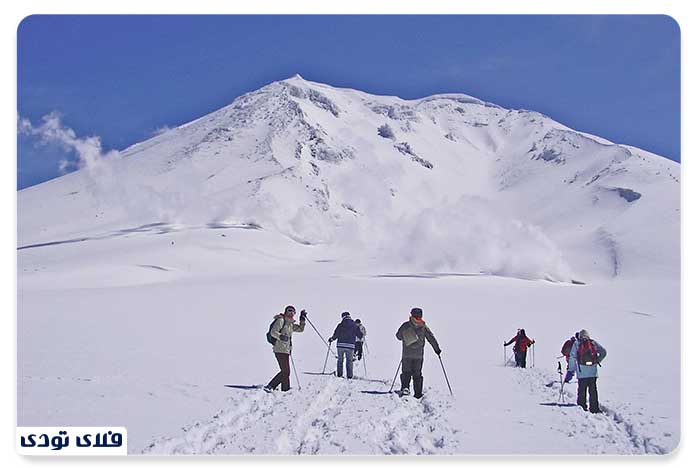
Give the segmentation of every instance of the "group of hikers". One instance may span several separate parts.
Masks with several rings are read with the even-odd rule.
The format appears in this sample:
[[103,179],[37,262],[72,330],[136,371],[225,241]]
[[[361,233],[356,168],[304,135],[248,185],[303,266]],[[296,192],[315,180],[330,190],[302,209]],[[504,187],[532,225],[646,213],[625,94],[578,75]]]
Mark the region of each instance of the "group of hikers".
[[[567,369],[562,383],[569,383],[576,374],[578,382],[577,404],[587,412],[587,394],[589,391],[589,412],[600,413],[596,381],[598,376],[598,368],[607,355],[605,348],[591,338],[587,330],[583,329],[575,334],[563,344],[561,351],[567,362]],[[402,395],[410,394],[411,381],[413,381],[413,396],[420,399],[423,395],[423,377],[422,372],[425,342],[429,342],[435,352],[439,357],[442,351],[433,333],[423,320],[423,309],[415,307],[411,309],[409,319],[398,328],[395,337],[402,343],[401,374],[401,388],[396,392]],[[275,315],[267,334],[267,339],[272,345],[280,370],[263,389],[268,392],[274,391],[280,385],[282,391],[290,390],[290,356],[292,352],[292,333],[304,331],[307,315],[305,310],[300,310],[299,323],[295,321],[296,308],[289,304],[282,314]],[[360,319],[353,320],[348,311],[341,313],[341,320],[328,340],[328,347],[335,340],[337,349],[337,365],[335,376],[342,378],[345,363],[346,378],[353,379],[353,361],[363,359],[363,349],[367,332]],[[535,340],[528,337],[524,329],[518,329],[516,335],[504,344],[504,348],[515,342],[513,349],[516,367],[525,368],[528,349],[535,344]]]
[[[422,308],[412,308],[408,322],[404,322],[396,332],[396,338],[402,342],[401,381],[400,395],[406,395],[410,393],[411,380],[413,380],[414,398],[421,398],[423,393],[423,380],[422,371],[425,341],[429,342],[438,356],[441,354],[441,349],[433,333],[425,323]],[[300,311],[299,325],[294,319],[296,312],[294,306],[288,305],[283,313],[275,316],[267,334],[268,341],[273,344],[273,351],[281,369],[264,388],[267,392],[274,391],[280,384],[282,392],[290,389],[290,355],[292,351],[292,333],[304,331],[307,315],[305,310]],[[328,340],[329,345],[336,340],[337,360],[336,377],[343,377],[343,370],[345,362],[346,379],[353,379],[353,361],[363,359],[363,349],[367,332],[360,319],[353,320],[348,311],[341,313],[341,320]]]
[[[594,413],[601,413],[599,402],[597,388],[598,368],[607,355],[606,349],[596,341],[591,338],[588,331],[584,329],[576,333],[562,344],[561,353],[567,362],[566,372],[562,383],[569,383],[576,374],[578,386],[577,397],[577,405],[588,411],[587,396],[589,392],[589,412]],[[516,367],[526,368],[527,349],[535,344],[535,340],[529,338],[524,329],[518,329],[517,334],[511,339],[504,343],[504,348],[515,342],[514,353]]]

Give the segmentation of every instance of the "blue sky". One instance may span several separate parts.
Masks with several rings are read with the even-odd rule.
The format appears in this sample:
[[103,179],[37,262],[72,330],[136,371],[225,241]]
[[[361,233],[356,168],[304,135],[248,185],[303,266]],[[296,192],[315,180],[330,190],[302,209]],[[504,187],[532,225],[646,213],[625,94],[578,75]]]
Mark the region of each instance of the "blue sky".
[[[665,16],[114,16],[29,16],[18,27],[18,114],[37,123],[44,114],[60,112],[64,124],[74,129],[79,136],[99,135],[106,149],[121,149],[151,136],[157,129],[184,123],[230,103],[236,96],[297,73],[310,80],[382,94],[413,98],[444,92],[463,92],[507,107],[537,110],[570,127],[643,148],[680,162],[680,33],[677,23]],[[62,148],[40,144],[30,136],[18,137],[18,189],[59,176],[59,161],[67,156]]]

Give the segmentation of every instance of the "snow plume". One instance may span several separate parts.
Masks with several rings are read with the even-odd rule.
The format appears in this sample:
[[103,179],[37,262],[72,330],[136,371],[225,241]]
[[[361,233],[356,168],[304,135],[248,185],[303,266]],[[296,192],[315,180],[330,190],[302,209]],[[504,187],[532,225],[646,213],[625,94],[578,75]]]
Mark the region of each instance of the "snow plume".
[[124,160],[120,152],[115,150],[108,151],[104,150],[99,136],[79,137],[73,129],[64,125],[58,112],[53,112],[42,117],[40,124],[34,125],[28,118],[19,118],[18,130],[20,134],[36,138],[43,144],[51,144],[58,145],[76,156],[77,160],[73,161],[66,158],[60,161],[59,170],[64,173],[74,169],[83,170],[82,174],[89,180],[88,189],[100,206],[112,209],[116,207],[125,210],[133,222],[151,223],[156,222],[174,223],[188,221],[187,214],[201,213],[199,194],[193,187],[175,187],[170,190],[165,187],[156,187],[141,180],[138,174],[124,167]]
[[571,281],[571,272],[559,248],[536,226],[514,218],[491,202],[480,198],[462,197],[457,203],[441,204],[415,213],[405,214],[385,230],[385,238],[379,244],[379,256],[390,265],[420,268],[432,272],[447,272],[480,273],[531,279],[549,279],[559,281]]
[[63,173],[68,172],[74,165],[78,169],[86,168],[89,172],[96,172],[105,161],[121,158],[118,150],[105,152],[102,147],[101,140],[98,136],[78,137],[73,129],[62,125],[60,114],[54,111],[42,117],[40,125],[34,126],[28,118],[20,118],[18,125],[19,134],[35,137],[45,144],[57,144],[67,151],[75,154],[78,159],[76,163],[65,158],[59,162],[59,170]]

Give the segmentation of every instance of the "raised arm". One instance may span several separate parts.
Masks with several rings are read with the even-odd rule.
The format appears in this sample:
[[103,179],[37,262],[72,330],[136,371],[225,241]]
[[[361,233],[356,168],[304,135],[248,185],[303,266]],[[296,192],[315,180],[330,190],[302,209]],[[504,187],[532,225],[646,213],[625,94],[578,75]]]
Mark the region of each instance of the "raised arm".
[[298,323],[300,324],[295,323],[294,322],[292,326],[294,332],[303,332],[305,328],[305,323],[307,323],[303,320],[302,320]]

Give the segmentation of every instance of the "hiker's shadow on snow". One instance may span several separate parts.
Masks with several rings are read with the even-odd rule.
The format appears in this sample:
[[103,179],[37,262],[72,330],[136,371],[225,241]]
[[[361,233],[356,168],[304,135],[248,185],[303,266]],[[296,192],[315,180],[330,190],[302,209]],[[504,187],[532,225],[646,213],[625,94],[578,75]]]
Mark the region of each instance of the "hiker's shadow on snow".
[[225,387],[234,389],[245,390],[254,390],[259,389],[262,387],[259,385],[240,385],[226,384]]

